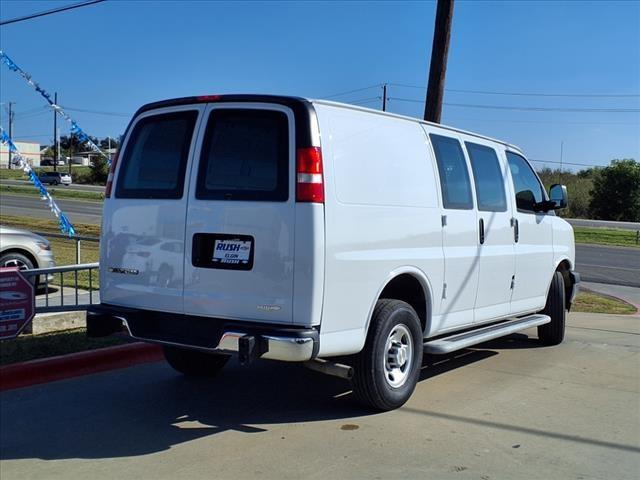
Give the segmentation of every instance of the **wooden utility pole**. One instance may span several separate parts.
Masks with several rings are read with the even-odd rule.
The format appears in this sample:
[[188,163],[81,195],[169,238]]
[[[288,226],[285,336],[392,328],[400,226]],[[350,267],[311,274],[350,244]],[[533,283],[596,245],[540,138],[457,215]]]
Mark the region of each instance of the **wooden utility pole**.
[[438,0],[436,14],[428,84],[424,116],[424,120],[433,122],[440,123],[444,93],[446,70],[454,5],[454,0]]

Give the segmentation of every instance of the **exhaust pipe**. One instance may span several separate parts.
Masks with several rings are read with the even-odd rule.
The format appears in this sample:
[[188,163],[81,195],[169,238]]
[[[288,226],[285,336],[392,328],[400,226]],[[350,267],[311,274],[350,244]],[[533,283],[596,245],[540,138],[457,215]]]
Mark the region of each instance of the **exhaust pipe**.
[[317,358],[312,360],[304,362],[304,366],[312,370],[325,374],[349,380],[353,378],[353,367],[346,365],[332,362],[322,359]]

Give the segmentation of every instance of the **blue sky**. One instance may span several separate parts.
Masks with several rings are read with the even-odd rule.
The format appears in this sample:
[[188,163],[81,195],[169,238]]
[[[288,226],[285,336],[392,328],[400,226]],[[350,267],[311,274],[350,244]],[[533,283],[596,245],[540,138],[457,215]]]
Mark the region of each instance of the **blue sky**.
[[[130,115],[143,103],[166,98],[211,93],[273,93],[320,98],[385,82],[419,86],[426,86],[435,11],[435,2],[264,2],[252,3],[147,1],[133,2],[112,0],[93,6],[1,27],[0,47],[49,92],[57,91],[62,106],[118,114],[113,115],[68,111],[89,134],[101,137],[122,134]],[[613,109],[640,109],[640,2],[523,2],[456,1],[445,98],[447,104],[548,108]],[[444,105],[443,123],[497,137],[521,146],[531,159],[559,161],[561,141],[564,145],[563,162],[605,166],[612,158],[640,157],[640,113],[505,110]],[[44,101],[17,75],[2,65],[0,71],[0,102],[16,102],[15,139],[49,142],[52,136],[52,113],[45,112]],[[423,89],[390,85],[388,110],[420,118],[423,110]],[[76,1],[1,1],[0,16],[3,20],[68,4]],[[519,96],[476,94],[451,90],[561,94],[596,94],[637,95],[623,98]],[[380,108],[380,87],[331,98],[344,101],[364,100],[367,107]],[[7,128],[7,115],[2,104],[0,122]],[[69,131],[62,123],[62,135]]]

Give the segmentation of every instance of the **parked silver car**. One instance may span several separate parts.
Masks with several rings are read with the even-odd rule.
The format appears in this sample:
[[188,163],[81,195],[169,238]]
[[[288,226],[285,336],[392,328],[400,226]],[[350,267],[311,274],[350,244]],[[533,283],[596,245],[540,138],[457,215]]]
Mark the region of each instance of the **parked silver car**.
[[[17,267],[21,270],[54,267],[55,263],[51,248],[50,242],[41,236],[25,230],[0,225],[0,267]],[[35,285],[39,281],[45,281],[44,277],[37,279],[33,279]]]
[[59,172],[42,172],[39,176],[40,181],[47,184],[54,185],[54,186],[60,184],[67,186],[72,184],[72,177],[69,173]]

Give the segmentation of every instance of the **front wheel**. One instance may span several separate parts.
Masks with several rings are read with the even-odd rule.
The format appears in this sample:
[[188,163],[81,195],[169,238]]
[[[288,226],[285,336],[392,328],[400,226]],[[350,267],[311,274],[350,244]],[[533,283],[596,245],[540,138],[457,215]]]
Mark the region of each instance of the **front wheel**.
[[551,318],[551,322],[544,325],[538,326],[538,334],[539,340],[542,344],[551,346],[560,344],[563,341],[565,332],[565,318],[566,314],[565,305],[565,292],[563,276],[560,272],[556,271],[552,280],[549,290],[545,307],[541,313],[547,315]]
[[186,376],[194,378],[210,378],[216,376],[226,364],[231,356],[228,355],[202,352],[202,351],[181,348],[169,346],[163,346],[163,350],[165,358],[170,365],[176,370]]
[[410,397],[416,386],[422,362],[423,338],[419,319],[414,309],[408,304],[400,300],[380,299],[376,305],[364,348],[355,358],[352,385],[355,396],[360,402],[380,410],[391,410],[402,406]]

